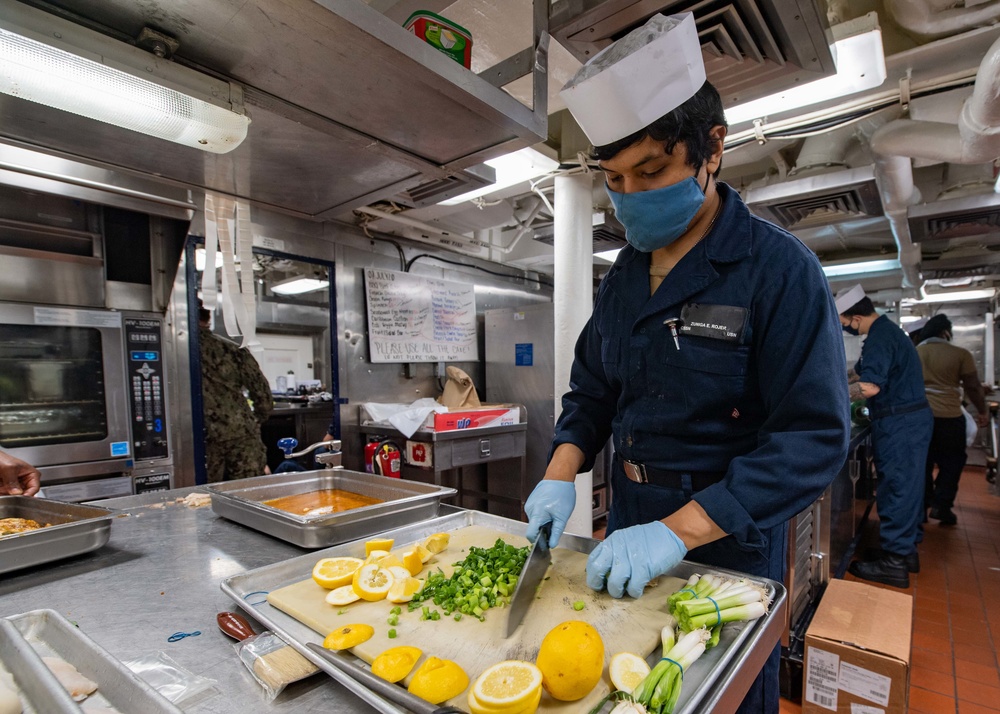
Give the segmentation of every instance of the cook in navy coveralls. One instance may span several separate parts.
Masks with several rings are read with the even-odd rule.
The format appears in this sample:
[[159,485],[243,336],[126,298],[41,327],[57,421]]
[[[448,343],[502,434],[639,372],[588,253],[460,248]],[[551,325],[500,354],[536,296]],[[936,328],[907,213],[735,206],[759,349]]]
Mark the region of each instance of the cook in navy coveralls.
[[917,352],[909,336],[885,316],[879,316],[859,286],[855,286],[852,293],[838,296],[837,302],[843,329],[854,334],[867,334],[860,359],[854,368],[858,380],[850,385],[851,398],[867,398],[871,416],[875,464],[879,477],[876,495],[882,553],[873,562],[852,562],[849,572],[864,579],[903,588],[909,587],[909,572],[919,572],[919,561],[916,554],[917,531],[923,515],[926,457],[933,430],[933,415],[925,396],[922,366]]
[[[595,151],[629,242],[599,287],[592,317],[580,335],[546,474],[527,500],[528,538],[535,539],[542,524],[552,522],[551,545],[556,545],[575,504],[574,475],[592,468],[597,453],[611,435],[616,453],[607,537],[588,558],[587,583],[616,597],[639,597],[649,580],[669,571],[684,558],[782,581],[787,555],[787,521],[819,497],[845,461],[849,429],[849,410],[843,341],[832,296],[817,258],[790,233],[751,215],[736,191],[716,181],[727,127],[718,93],[707,81],[692,97],[643,130]],[[739,711],[778,713],[780,647],[775,647]]]

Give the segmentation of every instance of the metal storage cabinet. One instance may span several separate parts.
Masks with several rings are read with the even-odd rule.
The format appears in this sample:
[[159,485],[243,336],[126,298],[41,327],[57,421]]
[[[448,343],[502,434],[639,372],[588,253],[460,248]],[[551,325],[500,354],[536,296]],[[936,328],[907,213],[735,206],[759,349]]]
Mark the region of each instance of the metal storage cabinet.
[[830,577],[842,577],[853,555],[855,540],[865,508],[865,500],[855,500],[855,487],[859,480],[870,468],[870,427],[853,427],[847,460],[831,484],[818,499],[789,522],[788,539],[788,562],[785,583],[788,593],[788,617],[781,641],[783,649],[782,694],[789,698],[798,698],[801,684],[801,668],[805,632]]

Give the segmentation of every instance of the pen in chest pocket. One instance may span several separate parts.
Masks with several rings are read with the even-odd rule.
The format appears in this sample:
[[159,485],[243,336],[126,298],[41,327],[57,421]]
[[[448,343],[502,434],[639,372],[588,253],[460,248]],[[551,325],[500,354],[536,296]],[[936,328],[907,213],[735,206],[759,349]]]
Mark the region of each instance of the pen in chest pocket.
[[680,350],[678,327],[681,321],[675,318],[671,318],[664,321],[663,324],[668,327],[672,335],[675,346],[678,351]]

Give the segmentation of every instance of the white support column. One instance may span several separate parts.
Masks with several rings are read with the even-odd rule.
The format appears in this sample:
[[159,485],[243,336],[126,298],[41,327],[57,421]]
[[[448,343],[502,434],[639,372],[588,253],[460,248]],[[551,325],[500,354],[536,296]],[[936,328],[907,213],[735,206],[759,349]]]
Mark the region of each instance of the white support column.
[[984,335],[984,382],[988,385],[994,385],[996,382],[995,365],[995,341],[994,322],[995,318],[994,313],[989,312],[985,314]]
[[[555,413],[557,420],[562,408],[561,397],[568,389],[575,344],[579,335],[592,312],[593,298],[592,173],[555,177],[554,210],[554,313]],[[593,472],[578,474],[576,481],[577,503],[566,530],[571,533],[591,537],[593,530],[592,516]]]

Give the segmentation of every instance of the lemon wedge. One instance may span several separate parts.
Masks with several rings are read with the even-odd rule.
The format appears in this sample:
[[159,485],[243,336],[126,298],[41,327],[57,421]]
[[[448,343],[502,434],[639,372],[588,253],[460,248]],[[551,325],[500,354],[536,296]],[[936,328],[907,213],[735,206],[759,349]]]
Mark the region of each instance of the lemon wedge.
[[413,597],[423,587],[423,582],[413,577],[408,577],[401,580],[395,580],[389,589],[387,595],[387,601],[394,603],[403,603],[411,601]]
[[365,542],[365,553],[368,557],[374,550],[380,550],[388,552],[392,549],[394,543],[394,539],[388,538],[381,539],[373,539]]
[[435,533],[430,536],[424,541],[423,546],[433,554],[439,553],[446,549],[450,540],[450,535],[447,533]]

